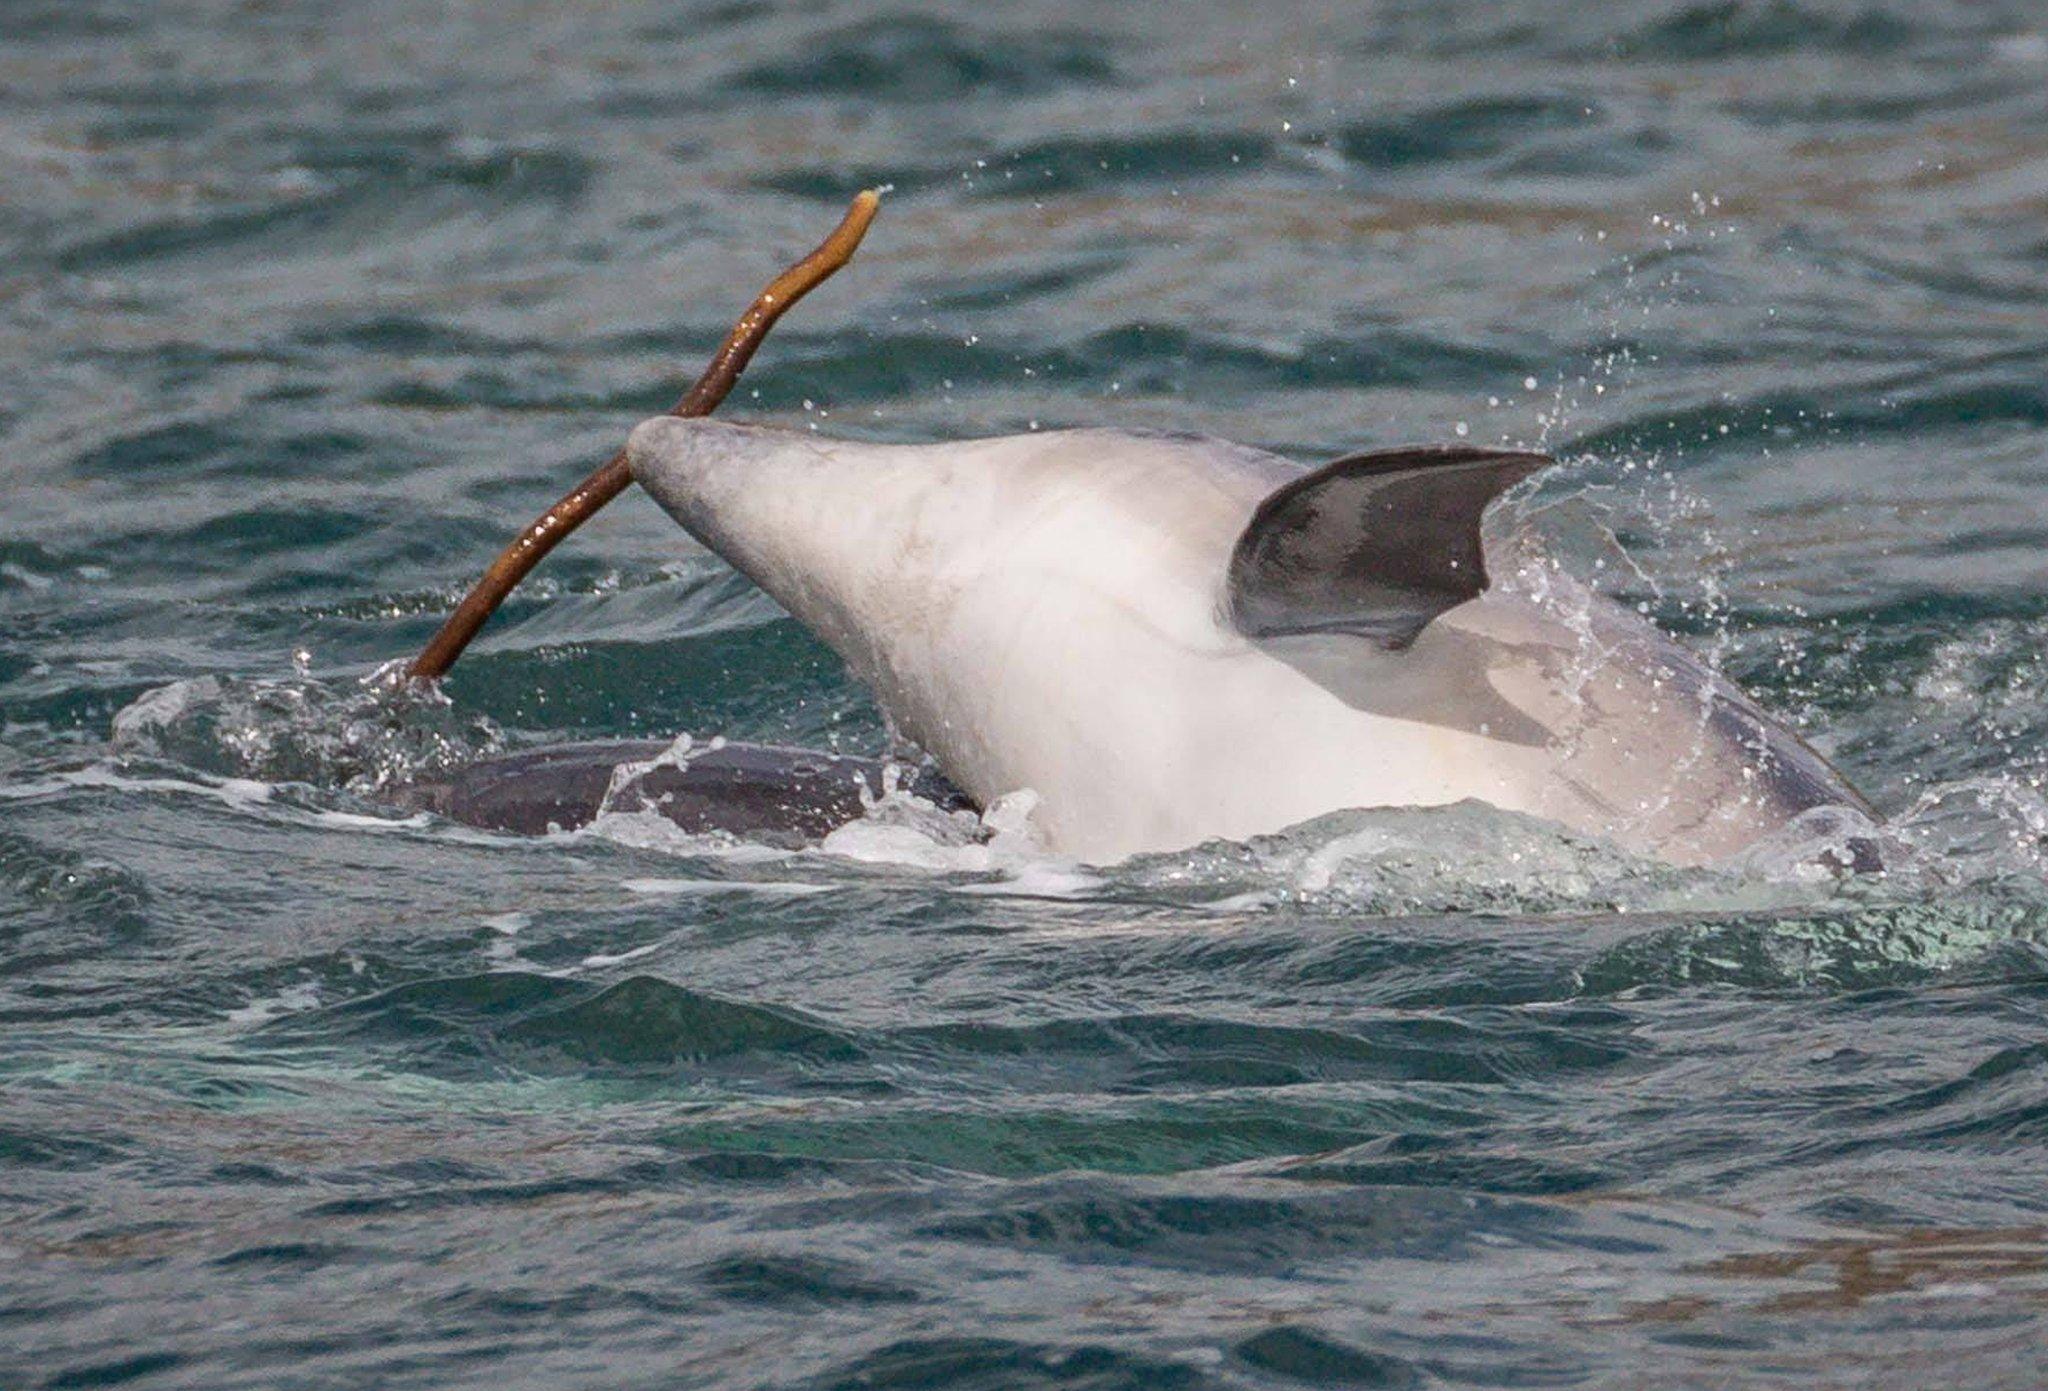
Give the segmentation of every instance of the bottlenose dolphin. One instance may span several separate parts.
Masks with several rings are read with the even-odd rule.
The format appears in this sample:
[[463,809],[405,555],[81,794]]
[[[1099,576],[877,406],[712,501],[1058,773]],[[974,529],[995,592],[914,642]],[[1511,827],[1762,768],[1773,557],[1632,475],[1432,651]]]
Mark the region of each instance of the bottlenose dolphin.
[[[858,443],[781,429],[664,416],[640,425],[626,450],[632,474],[694,537],[740,570],[838,652],[892,720],[968,798],[983,805],[1020,789],[1037,795],[1031,822],[1051,850],[1095,862],[1273,831],[1336,809],[1477,801],[1538,816],[1679,865],[1739,854],[1816,806],[1867,807],[1820,756],[1662,632],[1505,538],[1488,539],[1481,519],[1494,498],[1551,463],[1543,454],[1459,446],[1364,452],[1311,470],[1271,453],[1195,436],[1091,428],[909,447]],[[1491,584],[1489,562],[1516,582]]]
[[[686,396],[513,538],[407,670],[420,682],[442,677],[507,593],[576,526],[637,479],[696,537],[751,578],[840,653],[897,727],[935,758],[922,792],[955,807],[1031,792],[1035,827],[1053,850],[1096,861],[1273,831],[1331,810],[1480,799],[1686,865],[1743,852],[1822,806],[1868,807],[1821,757],[1669,638],[1514,544],[1491,548],[1481,524],[1490,502],[1551,462],[1541,454],[1460,446],[1378,451],[1307,470],[1276,455],[1197,437],[1086,429],[918,447],[878,446],[708,421],[778,317],[852,257],[879,205],[868,189],[816,249],[772,280],[744,312]],[[690,828],[812,839],[877,791],[879,767],[757,745],[639,765],[628,745],[486,761],[403,795],[461,818],[523,830],[590,820],[626,795]],[[1869,864],[1868,842],[1850,843],[1849,859]]]

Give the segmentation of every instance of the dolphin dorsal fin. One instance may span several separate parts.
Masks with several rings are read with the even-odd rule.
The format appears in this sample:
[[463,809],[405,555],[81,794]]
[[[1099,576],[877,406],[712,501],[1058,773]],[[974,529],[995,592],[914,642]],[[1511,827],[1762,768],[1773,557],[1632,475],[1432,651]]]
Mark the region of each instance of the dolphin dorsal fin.
[[1544,454],[1463,446],[1401,448],[1347,456],[1292,481],[1262,500],[1234,547],[1228,574],[1229,606],[1236,627],[1253,638],[1309,633],[1350,633],[1370,638],[1389,651],[1403,650],[1437,615],[1481,593],[1487,585],[1480,531],[1482,514],[1497,495],[1554,462]]

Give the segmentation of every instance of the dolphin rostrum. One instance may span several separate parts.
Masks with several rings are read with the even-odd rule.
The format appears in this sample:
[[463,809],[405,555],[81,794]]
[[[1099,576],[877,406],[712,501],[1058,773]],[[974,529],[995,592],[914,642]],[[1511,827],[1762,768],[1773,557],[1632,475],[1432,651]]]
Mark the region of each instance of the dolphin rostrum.
[[[1509,538],[1486,541],[1481,518],[1495,497],[1551,462],[1540,454],[1459,446],[1367,452],[1309,470],[1274,454],[1198,437],[1091,428],[911,447],[853,443],[795,431],[664,416],[639,426],[626,451],[632,474],[681,524],[836,649],[893,721],[980,805],[1027,788],[1037,799],[1031,822],[1052,850],[1094,861],[1270,832],[1336,809],[1483,800],[1682,865],[1739,854],[1815,806],[1867,807],[1821,756],[1648,622],[1591,592]],[[1513,582],[1489,583],[1489,559]]]

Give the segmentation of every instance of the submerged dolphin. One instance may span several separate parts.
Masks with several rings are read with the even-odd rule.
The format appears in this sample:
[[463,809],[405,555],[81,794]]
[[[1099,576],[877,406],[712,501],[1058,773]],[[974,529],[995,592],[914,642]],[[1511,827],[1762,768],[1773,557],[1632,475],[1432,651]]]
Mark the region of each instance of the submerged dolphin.
[[1543,817],[1677,864],[1701,863],[1741,852],[1815,806],[1865,804],[1821,757],[1654,627],[1527,556],[1519,584],[1490,586],[1481,517],[1494,497],[1551,462],[1544,455],[1458,446],[1358,454],[1310,471],[1273,454],[1202,438],[1092,428],[906,448],[837,441],[807,433],[664,416],[638,427],[627,451],[633,475],[682,525],[824,639],[965,796],[983,804],[1022,788],[1038,795],[1032,822],[1052,850],[1095,861],[1269,832],[1336,809],[1478,801]]
[[725,834],[790,847],[812,844],[862,814],[865,804],[894,788],[923,798],[946,811],[973,811],[973,804],[931,769],[894,769],[884,761],[777,746],[717,741],[679,753],[665,740],[580,742],[487,758],[391,789],[390,799],[407,809],[430,811],[474,826],[529,835],[583,828],[606,812],[655,813],[689,834]]

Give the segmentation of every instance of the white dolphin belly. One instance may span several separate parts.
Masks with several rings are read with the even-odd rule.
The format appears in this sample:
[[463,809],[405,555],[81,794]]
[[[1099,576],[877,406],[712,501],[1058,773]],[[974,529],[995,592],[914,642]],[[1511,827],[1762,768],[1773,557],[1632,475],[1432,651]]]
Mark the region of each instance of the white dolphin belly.
[[[1313,477],[1284,459],[1220,442],[1099,430],[1056,432],[934,446],[876,446],[700,420],[659,419],[636,430],[630,451],[635,476],[686,526],[838,650],[903,731],[931,753],[952,780],[984,803],[1019,788],[1039,794],[1035,822],[1054,849],[1093,861],[1270,831],[1340,808],[1478,801],[1543,816],[1680,863],[1734,853],[1818,800],[1855,800],[1811,752],[1647,624],[1552,577],[1550,603],[1500,586],[1458,603],[1374,581],[1364,592],[1375,613],[1247,631],[1236,573],[1250,524]],[[1437,526],[1429,475],[1401,475],[1421,533]],[[1351,592],[1304,570],[1305,604],[1342,607]],[[1472,526],[1487,496],[1440,485]],[[1342,475],[1346,505],[1395,506]],[[1397,551],[1409,534],[1372,516]],[[1305,536],[1281,530],[1281,565]]]
[[923,673],[917,681],[860,673],[895,693],[891,705],[901,728],[934,754],[956,783],[983,801],[1021,787],[1040,794],[1038,821],[1051,843],[1071,853],[1102,859],[1266,832],[1342,807],[1440,804],[1473,797],[1515,810],[1538,811],[1547,754],[1475,733],[1356,709],[1300,671],[1242,638],[1187,640],[1096,594],[1047,594],[1042,590],[1021,615],[1008,584],[974,584],[955,597],[943,623],[890,655],[893,667]]

